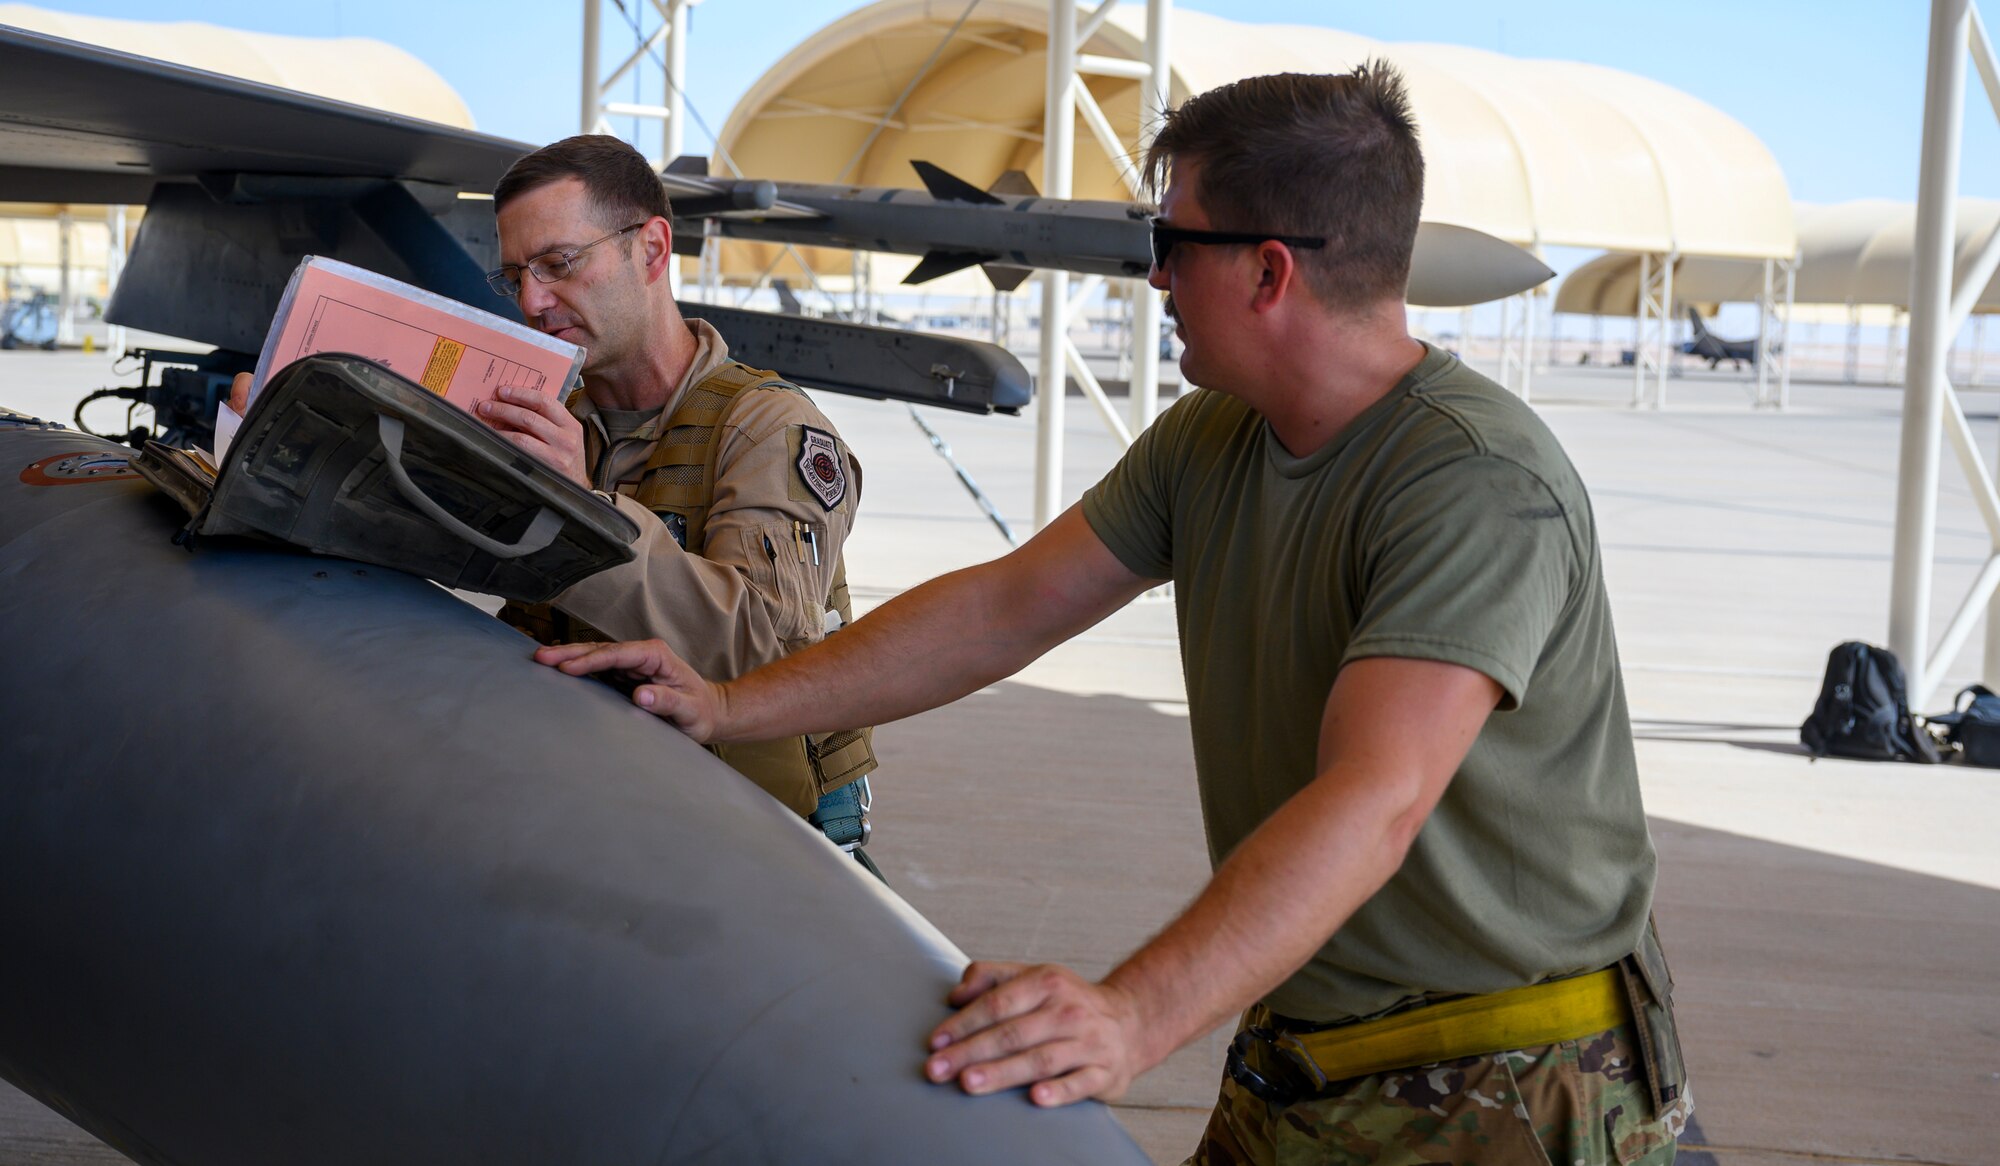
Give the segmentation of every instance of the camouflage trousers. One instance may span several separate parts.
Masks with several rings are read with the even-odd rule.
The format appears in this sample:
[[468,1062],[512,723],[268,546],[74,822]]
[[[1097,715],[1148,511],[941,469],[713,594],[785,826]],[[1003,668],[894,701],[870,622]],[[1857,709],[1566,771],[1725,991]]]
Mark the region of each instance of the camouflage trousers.
[[[1225,1074],[1219,1099],[1197,1150],[1182,1166],[1672,1166],[1678,1136],[1690,1108],[1685,1096],[1664,1119],[1656,1121],[1632,1029],[1622,1026],[1578,1040],[1385,1072],[1338,1083],[1330,1091],[1281,1108],[1258,1098]],[[1260,1005],[1245,1023],[1267,1023]]]

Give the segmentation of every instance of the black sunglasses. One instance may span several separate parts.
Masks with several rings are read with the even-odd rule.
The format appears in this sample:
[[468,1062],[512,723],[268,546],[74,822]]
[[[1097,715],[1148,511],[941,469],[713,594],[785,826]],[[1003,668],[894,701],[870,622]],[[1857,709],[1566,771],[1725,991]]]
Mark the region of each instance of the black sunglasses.
[[1153,265],[1156,269],[1164,267],[1174,247],[1182,243],[1201,245],[1251,244],[1278,242],[1294,248],[1317,249],[1326,247],[1326,238],[1249,232],[1214,231],[1170,226],[1155,217],[1151,222],[1151,244]]

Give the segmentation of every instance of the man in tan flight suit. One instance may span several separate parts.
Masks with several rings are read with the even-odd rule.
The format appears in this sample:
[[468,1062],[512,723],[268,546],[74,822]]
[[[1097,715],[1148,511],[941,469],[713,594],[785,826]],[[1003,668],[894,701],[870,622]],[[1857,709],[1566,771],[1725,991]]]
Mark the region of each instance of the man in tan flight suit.
[[[633,148],[612,136],[586,135],[560,141],[517,160],[494,190],[503,266],[488,276],[496,292],[514,298],[527,322],[587,350],[581,389],[565,403],[532,391],[504,389],[480,413],[500,433],[605,497],[640,527],[636,559],[583,580],[540,608],[509,605],[501,617],[546,643],[658,637],[712,675],[732,677],[817,642],[849,617],[841,554],[861,493],[860,468],[825,417],[803,393],[777,376],[730,360],[726,341],[710,324],[681,317],[667,277],[673,261],[668,203],[657,175]],[[866,729],[717,748],[725,760],[873,867],[858,847],[865,839],[866,775],[875,765]]]

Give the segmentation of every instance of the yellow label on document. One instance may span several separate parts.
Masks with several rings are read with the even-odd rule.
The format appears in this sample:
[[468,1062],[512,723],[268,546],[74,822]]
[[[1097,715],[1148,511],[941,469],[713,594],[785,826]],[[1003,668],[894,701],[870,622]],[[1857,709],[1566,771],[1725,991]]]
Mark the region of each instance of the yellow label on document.
[[422,386],[435,394],[442,396],[446,393],[466,348],[465,344],[443,337],[438,337],[420,381]]

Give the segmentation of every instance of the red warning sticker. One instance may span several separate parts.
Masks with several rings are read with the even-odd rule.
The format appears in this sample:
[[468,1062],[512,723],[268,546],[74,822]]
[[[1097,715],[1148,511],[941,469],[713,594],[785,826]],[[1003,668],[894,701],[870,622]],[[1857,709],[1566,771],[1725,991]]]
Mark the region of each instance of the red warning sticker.
[[129,465],[129,455],[96,451],[81,451],[51,456],[32,463],[20,472],[19,480],[33,486],[53,486],[134,479],[141,476]]

